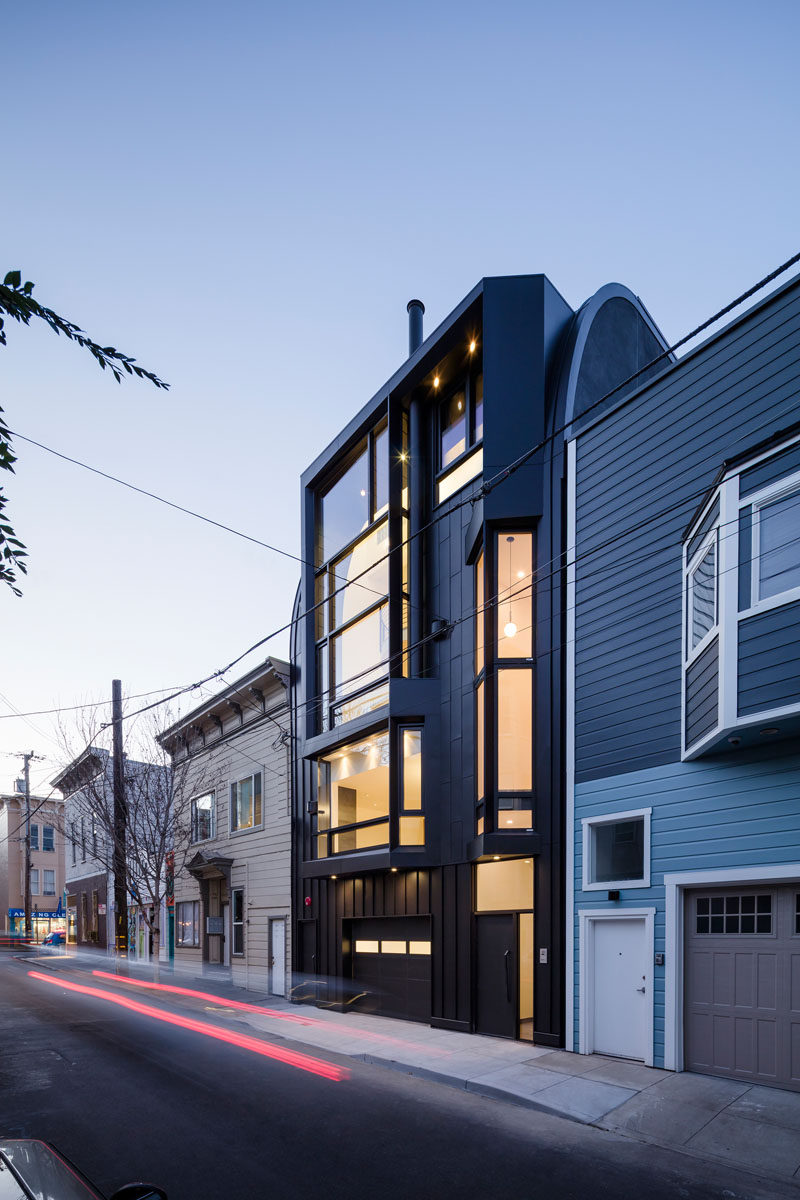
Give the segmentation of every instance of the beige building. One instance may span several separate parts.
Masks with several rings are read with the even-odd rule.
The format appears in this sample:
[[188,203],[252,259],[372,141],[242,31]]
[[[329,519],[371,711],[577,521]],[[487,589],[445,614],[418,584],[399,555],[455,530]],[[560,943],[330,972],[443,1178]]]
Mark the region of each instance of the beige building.
[[273,657],[163,732],[158,739],[170,754],[175,775],[176,806],[174,904],[174,963],[177,972],[222,975],[237,985],[270,994],[285,995],[289,987],[291,890],[290,871],[290,744],[288,698],[289,665]]
[[[63,802],[60,798],[31,796],[31,907],[33,934],[38,942],[50,932],[66,929],[66,915],[63,903],[65,880],[65,852],[62,828]],[[23,793],[0,794],[0,924],[5,932],[24,932],[26,802]]]

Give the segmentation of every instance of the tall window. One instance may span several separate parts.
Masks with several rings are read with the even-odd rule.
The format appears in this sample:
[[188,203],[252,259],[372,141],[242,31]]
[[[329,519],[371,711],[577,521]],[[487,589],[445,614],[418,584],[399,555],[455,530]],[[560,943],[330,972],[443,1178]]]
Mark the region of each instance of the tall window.
[[46,896],[55,896],[55,871],[52,869],[44,869],[43,876],[43,894]]
[[436,502],[441,503],[482,471],[483,467],[482,451],[479,447],[483,437],[483,374],[477,373],[469,376],[440,402],[438,412],[438,476],[436,488]]
[[257,772],[231,784],[230,793],[230,806],[231,818],[230,827],[232,832],[260,827],[262,822],[261,772]]
[[54,841],[54,827],[45,825],[42,830],[42,849],[46,852],[54,852],[55,848]]
[[215,794],[211,792],[191,799],[191,837],[192,843],[207,840],[214,836],[214,820]]
[[754,505],[753,518],[754,551],[753,590],[753,601],[766,600],[800,588],[800,497],[800,488],[795,487],[780,494],[765,497],[761,502]]
[[399,845],[421,846],[425,844],[425,818],[423,814],[422,787],[422,729],[415,727],[401,727],[399,731],[400,765],[399,791],[400,797],[399,830]]
[[76,821],[71,821],[70,826],[70,838],[72,849],[72,861],[73,865],[76,864],[77,858],[77,846],[78,840],[77,825]]
[[320,727],[324,730],[387,703],[389,664],[389,553],[388,490],[389,466],[388,431],[385,421],[367,437],[337,481],[320,495],[317,504],[317,570],[315,578],[317,692],[320,698]]
[[30,845],[32,851],[39,851],[39,825],[35,823],[30,823]]
[[244,955],[244,934],[245,928],[244,889],[233,889],[231,896],[232,901],[231,910],[232,934],[232,954],[237,955]]
[[39,868],[32,868],[30,872],[30,883],[32,895],[39,895]]
[[716,628],[718,618],[717,583],[718,574],[717,559],[717,546],[718,530],[714,528],[687,562],[686,587],[687,637],[687,657],[691,657],[701,646],[705,646],[707,636]]
[[[317,760],[317,806],[315,836],[317,858],[389,844],[390,741],[388,732],[384,731],[345,746]],[[409,780],[409,796],[414,784]]]
[[499,832],[533,828],[533,658],[535,646],[533,614],[533,535],[526,531],[499,531],[492,538],[488,575],[483,551],[476,562],[475,575],[476,630],[474,652],[476,743],[476,827],[478,835],[493,829]]

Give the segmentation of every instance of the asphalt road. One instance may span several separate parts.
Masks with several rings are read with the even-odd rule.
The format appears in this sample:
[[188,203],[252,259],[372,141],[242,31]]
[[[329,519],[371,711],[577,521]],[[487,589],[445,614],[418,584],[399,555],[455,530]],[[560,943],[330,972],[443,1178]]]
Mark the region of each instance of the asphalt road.
[[[189,1018],[231,1035],[243,1034],[263,1045],[297,1051],[298,1044],[260,1037],[232,1013],[197,1000],[159,998],[74,968],[42,966],[32,959],[0,957],[0,1136],[37,1137],[52,1142],[77,1163],[102,1191],[109,1193],[126,1181],[144,1178],[165,1188],[171,1200],[266,1200],[327,1197],[355,1200],[445,1200],[478,1197],[674,1200],[798,1197],[797,1189],[531,1111],[313,1049],[307,1051],[327,1069],[339,1066],[346,1077],[336,1082],[255,1052],[64,987],[70,982],[127,997],[172,1016]],[[57,985],[30,977],[30,969],[54,976]]]

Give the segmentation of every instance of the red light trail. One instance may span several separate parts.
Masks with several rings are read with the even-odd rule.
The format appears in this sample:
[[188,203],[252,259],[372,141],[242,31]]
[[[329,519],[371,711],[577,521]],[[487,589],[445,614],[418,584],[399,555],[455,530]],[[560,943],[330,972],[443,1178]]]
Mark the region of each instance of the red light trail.
[[216,1003],[223,1007],[246,1011],[304,1025],[310,1025],[314,1023],[312,1019],[271,1009],[197,990],[126,977],[99,970],[93,970],[92,975],[139,987],[198,998]]
[[33,971],[29,971],[28,976],[77,993],[101,999],[142,1015],[239,1047],[335,1082],[343,1081],[351,1076],[349,1070],[303,1053],[261,1041],[256,1038],[224,1029],[193,1019],[157,1009],[129,998]]

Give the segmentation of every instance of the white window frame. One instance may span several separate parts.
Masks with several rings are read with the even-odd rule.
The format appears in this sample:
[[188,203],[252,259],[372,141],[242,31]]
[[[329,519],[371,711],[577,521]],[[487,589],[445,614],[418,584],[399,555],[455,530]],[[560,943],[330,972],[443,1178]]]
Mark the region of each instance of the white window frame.
[[[214,789],[193,795],[190,799],[190,840],[192,845],[196,845],[213,840],[216,835],[217,828],[216,797],[216,793]],[[211,832],[207,837],[199,838],[194,837],[195,828],[194,807],[196,801],[204,798],[208,796],[211,796]]]
[[[684,648],[684,665],[687,666],[700,656],[719,632],[720,616],[720,540],[719,535],[720,525],[719,516],[690,560],[688,556],[688,541],[684,553],[684,617],[683,626]],[[694,576],[713,543],[715,550],[714,593],[714,622],[695,647],[691,647],[691,629],[693,606]]]
[[[52,825],[42,825],[42,838],[41,847],[43,852],[55,852],[55,827]],[[52,844],[48,846],[45,845],[46,839],[46,831],[50,830],[50,840]]]
[[[752,505],[751,574],[751,602],[746,615],[753,614],[788,604],[800,598],[800,585],[761,599],[759,594],[760,580],[760,515],[762,508],[782,498],[796,493],[800,501],[800,471],[777,481],[755,494],[743,498],[740,502],[740,509]],[[746,614],[740,613],[740,619]]]
[[185,904],[192,904],[192,941],[182,941],[179,934],[180,924],[180,916],[178,910],[176,913],[175,944],[177,948],[196,948],[200,946],[200,904],[199,900],[186,900],[182,901],[176,901],[176,909]]
[[36,896],[40,895],[40,869],[38,868],[31,868],[30,875],[30,886],[31,894]]
[[[56,896],[56,874],[55,869],[44,868],[42,878],[42,895],[45,896]],[[52,875],[52,891],[47,891],[47,876]]]
[[[264,785],[264,772],[260,768],[249,773],[230,780],[228,786],[229,830],[231,836],[245,835],[264,828],[264,812],[265,808]],[[234,812],[233,791],[234,787],[249,779],[254,781],[256,776],[260,776],[261,822],[234,828],[233,821]],[[255,796],[255,788],[253,783],[252,795],[254,806]]]
[[[635,810],[598,815],[582,818],[582,889],[586,892],[606,892],[612,890],[628,890],[650,888],[651,834],[651,823],[652,807]],[[592,831],[597,826],[621,823],[633,820],[643,818],[643,872],[640,878],[608,881],[591,881],[593,866]]]

